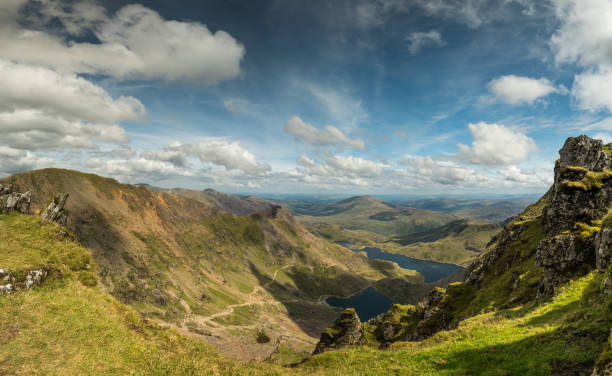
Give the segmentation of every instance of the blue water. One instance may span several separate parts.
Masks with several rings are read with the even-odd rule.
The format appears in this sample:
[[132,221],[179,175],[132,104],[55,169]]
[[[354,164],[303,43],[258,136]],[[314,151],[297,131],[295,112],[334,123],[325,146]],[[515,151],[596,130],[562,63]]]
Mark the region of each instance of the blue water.
[[354,307],[362,323],[388,310],[393,303],[391,299],[385,295],[379,292],[373,287],[368,287],[359,293],[347,298],[329,297],[325,300],[328,305],[343,308]]
[[425,282],[434,282],[446,277],[450,276],[462,270],[462,267],[454,264],[438,262],[429,260],[422,260],[413,258],[399,254],[384,252],[378,248],[368,247],[367,247],[353,251],[358,252],[362,251],[366,252],[369,258],[385,260],[396,262],[401,267],[406,269],[415,270],[425,277]]

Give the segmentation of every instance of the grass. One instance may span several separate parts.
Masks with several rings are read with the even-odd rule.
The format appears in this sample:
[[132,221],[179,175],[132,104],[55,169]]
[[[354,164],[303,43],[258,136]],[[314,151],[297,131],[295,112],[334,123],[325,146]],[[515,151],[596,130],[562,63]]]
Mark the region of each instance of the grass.
[[419,342],[400,342],[393,344],[387,352],[371,348],[353,348],[317,355],[303,366],[303,372],[316,374],[336,367],[328,374],[343,375],[541,375],[561,374],[565,370],[590,374],[593,365],[601,353],[612,323],[611,298],[602,299],[597,290],[602,275],[592,273],[566,285],[553,300],[539,306],[534,304],[477,315],[462,322],[457,329],[440,332],[427,340]]
[[[572,189],[576,189],[586,191],[584,192],[602,188],[604,183],[608,180],[612,179],[612,171],[608,170],[604,171],[595,171],[585,170],[586,172],[585,176],[579,181],[563,180],[561,183],[566,187]],[[574,169],[579,169],[576,167],[571,167]],[[570,167],[567,167],[568,170]]]

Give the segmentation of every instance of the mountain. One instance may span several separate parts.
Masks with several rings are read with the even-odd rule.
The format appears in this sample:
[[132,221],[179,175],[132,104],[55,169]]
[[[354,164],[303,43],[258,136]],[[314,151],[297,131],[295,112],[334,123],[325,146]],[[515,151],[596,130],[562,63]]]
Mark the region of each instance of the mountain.
[[[395,305],[387,312],[363,324],[352,309],[347,309],[321,336],[315,352],[324,354],[312,358],[306,367],[311,372],[317,372],[332,364],[342,364],[347,374],[354,373],[366,359],[373,365],[370,370],[392,369],[411,374],[433,374],[482,373],[486,370],[492,374],[577,374],[609,375],[612,370],[611,342],[612,308],[612,144],[603,145],[601,141],[581,136],[567,140],[556,163],[554,184],[538,202],[533,204],[495,236],[485,252],[471,265],[464,281],[450,284],[446,289],[434,288],[426,299],[416,305]],[[391,351],[379,352],[370,348],[327,352],[349,346],[390,346]]]
[[167,190],[168,194],[169,193],[188,198],[211,205],[224,212],[240,216],[244,216],[260,212],[273,207],[275,204],[269,201],[253,196],[238,196],[224,193],[211,189],[207,189],[200,191],[178,188]]
[[296,218],[308,228],[315,229],[323,225],[338,225],[345,229],[370,232],[375,236],[386,237],[404,235],[422,231],[438,227],[458,218],[446,213],[411,208],[401,207],[371,196],[356,196],[335,203],[317,206],[313,205],[308,209],[308,215],[303,215],[304,211],[295,210]]
[[[358,291],[383,278],[397,278],[418,283],[423,277],[399,268],[392,263],[370,260],[344,248],[317,238],[305,229],[282,207],[265,204],[266,209],[255,214],[239,216],[221,210],[228,207],[243,214],[258,208],[259,201],[247,198],[230,198],[226,195],[181,191],[183,196],[164,191],[154,192],[144,187],[121,184],[115,180],[69,170],[47,169],[17,174],[0,180],[0,184],[9,185],[19,192],[31,191],[31,212],[40,213],[59,191],[69,194],[65,206],[67,231],[73,235],[78,243],[91,250],[101,287],[122,303],[129,305],[143,316],[214,344],[223,353],[244,359],[259,358],[268,354],[270,348],[252,341],[253,331],[263,329],[272,339],[283,338],[285,353],[299,354],[310,350],[317,333],[334,318],[338,310],[320,302],[320,297],[331,294],[345,296]],[[216,199],[210,202],[201,198],[205,195]],[[191,194],[201,199],[182,197]]]

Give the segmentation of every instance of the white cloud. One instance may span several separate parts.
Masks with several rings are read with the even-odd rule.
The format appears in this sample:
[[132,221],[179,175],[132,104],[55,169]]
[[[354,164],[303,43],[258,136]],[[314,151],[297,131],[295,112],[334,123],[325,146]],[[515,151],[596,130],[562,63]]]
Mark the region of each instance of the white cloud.
[[607,0],[553,0],[560,26],[551,39],[551,44],[555,54],[556,63],[573,63],[586,68],[586,71],[575,76],[572,91],[572,96],[579,109],[591,111],[612,110],[612,89],[607,84],[612,77],[612,3]]
[[300,118],[296,116],[288,120],[284,128],[285,132],[293,136],[296,141],[303,142],[315,146],[330,146],[341,147],[345,146],[363,150],[365,149],[365,142],[361,139],[353,139],[349,138],[341,131],[337,128],[330,125],[326,126],[321,130],[318,129],[311,124],[305,122]]
[[150,160],[143,158],[126,160],[122,159],[103,160],[96,158],[91,158],[85,162],[87,167],[97,173],[107,176],[109,175],[117,177],[136,177],[140,178],[145,177],[151,180],[156,178],[185,176],[186,177],[192,177],[197,176],[193,171],[172,165],[171,163],[155,160]]
[[525,103],[532,104],[539,99],[554,93],[567,94],[567,89],[562,86],[558,88],[553,85],[548,79],[544,78],[537,79],[512,75],[507,75],[492,79],[488,84],[488,88],[494,96],[496,100],[514,105]]
[[[30,25],[39,29],[25,29],[16,18],[0,25],[0,56],[13,61],[46,66],[69,72],[108,75],[118,79],[161,79],[167,81],[185,80],[210,84],[235,78],[240,74],[240,64],[245,53],[244,47],[225,31],[211,32],[205,25],[195,22],[165,21],[158,13],[141,5],[128,5],[120,9],[111,18],[99,7],[90,8],[91,2],[77,2],[72,5],[72,11],[66,12],[63,7],[68,6],[56,0],[48,0],[44,2],[39,20],[28,19]],[[93,32],[101,44],[77,42],[68,38],[69,34],[79,34],[87,30]],[[57,35],[46,32],[48,22],[57,19],[64,27],[64,35]],[[14,14],[18,14],[15,9],[27,3],[12,1],[6,10]]]
[[[572,89],[572,96],[575,101],[578,108],[592,112],[596,111],[605,110],[612,111],[612,85],[609,84],[612,82],[612,68],[606,68],[593,71],[588,71],[580,74],[575,77]],[[612,38],[610,42],[612,45]]]
[[430,156],[413,156],[407,155],[400,163],[408,166],[405,172],[413,179],[413,183],[419,183],[415,185],[426,185],[430,183],[436,183],[445,185],[479,184],[487,181],[488,179],[485,175],[481,174],[474,170],[469,168],[454,165],[454,162],[436,161]]
[[358,125],[368,120],[369,115],[364,109],[360,100],[353,99],[348,89],[338,89],[316,85],[310,82],[303,82],[299,81],[298,85],[304,88],[318,101],[326,108],[331,119],[339,126],[344,129],[353,129]]
[[348,156],[348,157],[336,155],[326,159],[326,166],[330,167],[337,172],[344,175],[367,177],[378,176],[383,173],[383,165],[381,164],[358,157]]
[[0,60],[0,127],[4,133],[0,143],[31,150],[65,148],[95,148],[94,141],[115,142],[126,142],[128,138],[124,129],[116,123],[123,121],[137,121],[144,118],[146,111],[141,102],[132,97],[121,97],[114,99],[102,88],[73,74],[62,74],[46,68],[28,66]]
[[245,173],[250,174],[264,173],[270,170],[270,166],[266,164],[261,164],[257,162],[255,156],[237,142],[230,142],[223,140],[208,140],[195,143],[175,143],[164,149],[140,153],[143,158],[161,161],[168,162],[177,167],[189,167],[187,157],[194,157],[198,159],[202,162],[224,167],[228,170],[240,170]]
[[441,35],[438,31],[433,30],[428,32],[414,32],[408,35],[407,38],[409,45],[408,49],[411,55],[417,54],[423,47],[428,46],[442,46],[446,44]]
[[600,65],[612,65],[612,3],[608,0],[553,0],[557,17],[560,21],[560,27],[551,38],[551,43],[555,51],[555,60],[560,63],[577,63],[582,66],[588,67]]
[[476,124],[469,124],[469,128],[474,140],[471,147],[462,144],[458,144],[460,151],[457,155],[459,159],[472,164],[489,165],[511,165],[516,164],[527,159],[530,153],[537,148],[534,140],[522,133],[502,125],[481,122]]
[[313,166],[316,164],[314,160],[304,155],[302,155],[298,158],[297,163],[299,165],[308,167],[309,166]]
[[604,144],[612,143],[612,134],[608,133],[598,133],[594,135],[593,138],[602,140]]
[[0,145],[0,174],[5,175],[9,175],[18,172],[51,165],[54,161],[48,158],[40,158],[32,153],[22,150],[15,149],[7,146]]
[[498,173],[508,181],[516,183],[520,185],[539,186],[547,186],[553,183],[553,173],[548,169],[534,169],[530,170],[526,169],[521,169],[516,166],[512,165],[498,171]]

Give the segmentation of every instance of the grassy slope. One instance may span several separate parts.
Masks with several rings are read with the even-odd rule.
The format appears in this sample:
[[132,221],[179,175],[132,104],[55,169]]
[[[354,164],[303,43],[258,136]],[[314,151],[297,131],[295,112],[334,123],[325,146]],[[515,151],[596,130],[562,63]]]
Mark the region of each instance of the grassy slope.
[[[102,286],[123,303],[128,304],[144,315],[175,327],[187,334],[210,339],[212,334],[222,338],[214,341],[224,353],[251,358],[266,356],[274,344],[253,347],[248,341],[257,324],[264,326],[274,340],[283,334],[298,352],[308,351],[313,345],[317,334],[337,315],[337,310],[319,302],[317,296],[340,292],[347,295],[360,290],[374,280],[386,277],[418,278],[415,274],[411,276],[390,263],[376,263],[343,248],[321,240],[308,232],[284,212],[277,219],[255,215],[240,217],[218,211],[215,207],[202,202],[161,192],[152,192],[146,188],[120,184],[113,180],[69,170],[47,169],[18,174],[8,179],[22,190],[33,190],[33,212],[42,209],[56,192],[68,192],[69,227],[81,244],[91,249],[98,268]],[[206,319],[214,314],[217,320]],[[233,337],[242,337],[238,344]]]
[[40,286],[29,291],[0,296],[0,375],[39,374],[68,375],[80,374],[137,375],[249,374],[273,374],[282,371],[271,365],[239,363],[224,359],[203,342],[184,338],[174,331],[162,328],[143,318],[131,308],[120,303],[89,281],[84,285],[81,281],[83,272],[95,272],[95,262],[90,261],[91,253],[74,241],[58,235],[59,227],[54,224],[40,225],[38,217],[13,214],[0,217],[0,258],[3,267],[10,267],[13,271],[33,269],[41,266],[54,267],[55,273]]
[[605,345],[612,319],[612,298],[604,299],[598,290],[602,277],[595,272],[566,285],[554,299],[539,306],[533,303],[515,308],[480,314],[465,320],[454,330],[440,332],[429,339],[419,342],[397,342],[387,351],[381,351],[374,348],[355,348],[326,353],[314,357],[303,366],[306,372],[323,372],[335,366],[338,370],[330,374],[405,375],[518,375],[589,374]]

